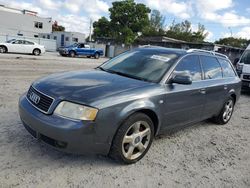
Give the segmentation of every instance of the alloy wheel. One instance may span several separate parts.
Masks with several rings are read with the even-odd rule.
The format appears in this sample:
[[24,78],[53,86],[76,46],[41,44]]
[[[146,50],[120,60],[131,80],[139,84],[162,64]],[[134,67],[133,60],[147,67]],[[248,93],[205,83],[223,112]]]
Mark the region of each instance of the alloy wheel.
[[233,109],[234,104],[232,100],[228,100],[226,104],[225,105],[224,111],[223,114],[223,121],[226,122],[230,119],[232,115]]
[[133,160],[136,159],[142,155],[145,151],[149,145],[151,137],[151,131],[150,127],[148,123],[144,121],[137,121],[137,122],[130,126],[123,139],[122,144],[122,153],[125,158],[129,160]]

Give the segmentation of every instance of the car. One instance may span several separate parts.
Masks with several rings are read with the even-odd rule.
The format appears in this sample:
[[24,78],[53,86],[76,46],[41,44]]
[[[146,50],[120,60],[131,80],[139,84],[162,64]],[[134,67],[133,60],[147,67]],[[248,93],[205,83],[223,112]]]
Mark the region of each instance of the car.
[[244,89],[248,89],[249,91],[250,87],[250,44],[246,49],[242,55],[240,59],[236,59],[237,64],[236,65],[236,69],[238,74],[242,81],[242,88]]
[[0,43],[0,53],[8,53],[6,52],[15,53],[32,54],[37,56],[43,53],[45,53],[45,47],[34,42],[33,42],[26,40],[20,40],[12,39],[4,43]]
[[59,150],[71,153],[85,154],[90,153],[108,155],[118,161],[129,164],[139,161],[148,151],[155,136],[205,120],[210,119],[219,124],[224,124],[228,123],[233,113],[235,104],[240,96],[241,82],[229,59],[221,54],[207,51],[172,49],[154,46],[149,47],[143,47],[126,52],[108,61],[92,70],[81,70],[54,74],[34,81],[27,92],[20,97],[19,104],[19,114],[25,128],[36,138],[41,140]]
[[98,59],[104,54],[102,49],[98,49],[90,48],[90,46],[86,44],[82,43],[76,43],[67,47],[59,48],[59,54],[63,56],[75,57],[76,56],[86,56],[90,58],[93,57],[96,59]]

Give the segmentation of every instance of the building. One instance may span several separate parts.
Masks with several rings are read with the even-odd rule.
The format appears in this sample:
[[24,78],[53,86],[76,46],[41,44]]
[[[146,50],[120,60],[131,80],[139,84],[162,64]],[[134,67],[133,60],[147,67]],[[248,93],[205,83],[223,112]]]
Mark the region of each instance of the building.
[[37,38],[42,33],[51,33],[52,31],[52,19],[50,18],[44,18],[37,16],[37,12],[26,10],[17,9],[4,6],[5,5],[0,5],[0,34],[5,35],[18,36],[33,37]]
[[39,37],[46,39],[51,39],[56,40],[57,48],[58,48],[71,45],[78,42],[81,43],[85,43],[85,34],[77,32],[72,32],[60,31],[56,31],[52,33],[48,33],[40,34]]

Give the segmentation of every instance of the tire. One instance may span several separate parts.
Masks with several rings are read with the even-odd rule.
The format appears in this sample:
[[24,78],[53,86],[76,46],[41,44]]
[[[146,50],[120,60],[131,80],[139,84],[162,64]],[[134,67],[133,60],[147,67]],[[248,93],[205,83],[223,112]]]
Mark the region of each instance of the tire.
[[218,124],[222,125],[227,124],[230,120],[232,116],[234,109],[234,107],[235,101],[233,97],[229,97],[224,104],[221,111],[220,111],[219,115],[213,118],[212,117],[212,121]]
[[122,163],[129,164],[135,163],[144,157],[145,155],[148,151],[150,147],[153,140],[154,134],[154,126],[152,120],[146,115],[142,113],[135,113],[125,120],[125,122],[121,125],[116,134],[114,137],[111,148],[109,154],[110,157],[115,160]]
[[41,54],[41,50],[39,49],[34,49],[33,51],[33,55],[38,56]]
[[73,51],[70,51],[69,54],[70,57],[75,57],[76,55],[77,54]]
[[99,53],[95,53],[94,56],[95,59],[99,59],[100,58],[100,54]]
[[91,56],[87,56],[87,58],[91,58]]
[[3,46],[0,46],[0,53],[7,53],[8,49],[7,51],[7,47]]

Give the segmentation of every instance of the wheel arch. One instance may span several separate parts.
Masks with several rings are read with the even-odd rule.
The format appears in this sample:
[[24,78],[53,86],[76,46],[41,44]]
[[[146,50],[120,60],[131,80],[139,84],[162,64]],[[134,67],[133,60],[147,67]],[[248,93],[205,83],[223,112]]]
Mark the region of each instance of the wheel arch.
[[154,125],[154,134],[157,135],[159,131],[161,121],[160,120],[159,113],[154,103],[150,101],[138,101],[136,102],[131,104],[126,107],[121,111],[119,117],[120,115],[121,120],[117,129],[118,130],[121,124],[128,119],[128,118],[136,113],[142,113],[148,116],[152,121]]

